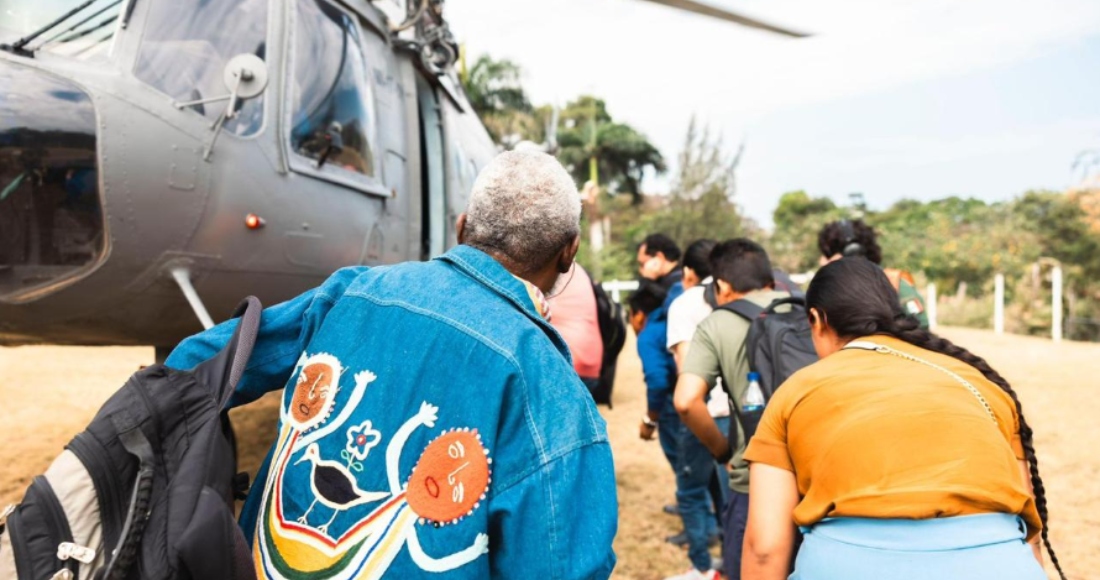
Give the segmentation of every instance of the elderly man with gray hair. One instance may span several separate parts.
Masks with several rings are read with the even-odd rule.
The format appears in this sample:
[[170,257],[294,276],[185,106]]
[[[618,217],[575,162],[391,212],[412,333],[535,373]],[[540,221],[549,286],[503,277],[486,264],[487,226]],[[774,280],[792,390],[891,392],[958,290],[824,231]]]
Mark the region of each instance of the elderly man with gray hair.
[[[457,228],[459,245],[432,262],[341,269],[316,289],[264,311],[257,346],[230,405],[246,404],[269,391],[284,389],[278,434],[242,511],[240,523],[252,549],[257,577],[371,578],[607,578],[616,562],[611,546],[617,523],[616,487],[605,425],[570,363],[566,344],[550,325],[545,295],[571,267],[578,247],[580,202],[574,182],[554,158],[538,152],[509,152],[496,157],[480,174]],[[216,353],[230,338],[237,321],[229,321],[182,342],[166,362],[172,368],[190,368]]]

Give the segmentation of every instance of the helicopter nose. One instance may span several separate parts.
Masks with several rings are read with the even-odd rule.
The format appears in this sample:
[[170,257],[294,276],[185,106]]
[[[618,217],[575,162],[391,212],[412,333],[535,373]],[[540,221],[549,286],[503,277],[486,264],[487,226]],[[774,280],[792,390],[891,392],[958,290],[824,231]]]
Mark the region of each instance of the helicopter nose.
[[0,134],[0,302],[19,303],[32,301],[72,282],[105,259],[106,239],[96,150],[96,112],[91,97],[77,85],[34,68],[0,59]]

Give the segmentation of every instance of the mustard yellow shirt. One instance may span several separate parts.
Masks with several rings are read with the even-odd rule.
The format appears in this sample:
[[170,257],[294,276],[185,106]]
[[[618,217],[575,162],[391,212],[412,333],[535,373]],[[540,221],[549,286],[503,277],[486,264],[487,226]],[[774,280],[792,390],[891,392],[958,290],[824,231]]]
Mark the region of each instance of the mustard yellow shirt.
[[996,425],[974,394],[945,373],[916,362],[867,350],[842,350],[798,372],[776,391],[744,456],[747,461],[763,463],[795,472],[801,500],[793,513],[796,524],[809,526],[827,517],[925,519],[984,513],[1020,514],[1029,526],[1029,538],[1041,529],[1040,519],[1017,462],[1023,458],[1016,407],[1010,397],[973,367],[948,356],[921,349],[889,336],[859,338],[920,357],[950,370],[973,384],[993,409]]

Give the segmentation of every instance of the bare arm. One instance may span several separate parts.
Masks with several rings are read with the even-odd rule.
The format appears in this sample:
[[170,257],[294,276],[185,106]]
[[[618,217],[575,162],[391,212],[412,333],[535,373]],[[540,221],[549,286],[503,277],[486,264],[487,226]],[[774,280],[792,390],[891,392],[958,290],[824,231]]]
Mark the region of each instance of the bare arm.
[[684,423],[691,431],[707,448],[714,457],[721,457],[727,454],[729,450],[729,444],[726,437],[720,430],[706,407],[705,398],[709,388],[705,380],[698,376],[690,373],[684,373],[679,376],[674,392],[674,405]]
[[678,372],[683,372],[683,365],[687,355],[688,349],[690,345],[690,341],[682,341],[672,347],[672,352]]
[[750,471],[749,511],[743,546],[741,576],[742,580],[782,580],[787,578],[795,537],[795,529],[791,515],[799,500],[797,482],[793,472],[760,463],[751,463]]
[[[1025,488],[1032,497],[1034,497],[1034,491],[1030,475],[1029,467],[1026,460],[1018,460]],[[1035,557],[1040,564],[1043,564],[1041,537],[1038,533],[1036,536],[1029,541],[1031,547]]]

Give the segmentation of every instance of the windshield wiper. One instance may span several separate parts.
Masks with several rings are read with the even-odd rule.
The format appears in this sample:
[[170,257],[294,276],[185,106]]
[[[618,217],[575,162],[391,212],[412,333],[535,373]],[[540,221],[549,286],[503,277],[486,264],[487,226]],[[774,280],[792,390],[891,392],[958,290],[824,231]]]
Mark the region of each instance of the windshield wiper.
[[69,42],[83,37],[110,24],[118,18],[118,13],[110,16],[98,25],[80,32],[75,32],[78,28],[122,2],[122,0],[115,0],[94,12],[70,27],[41,42],[36,48],[30,51],[33,52],[69,33],[73,33],[60,40],[61,43]]
[[54,28],[69,18],[85,9],[98,0],[86,0],[79,5],[55,20],[10,45],[0,45],[0,50],[5,50],[22,56],[33,57],[33,50],[26,50],[24,47],[36,38]]

